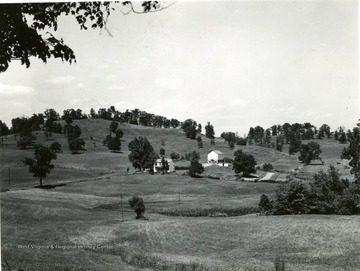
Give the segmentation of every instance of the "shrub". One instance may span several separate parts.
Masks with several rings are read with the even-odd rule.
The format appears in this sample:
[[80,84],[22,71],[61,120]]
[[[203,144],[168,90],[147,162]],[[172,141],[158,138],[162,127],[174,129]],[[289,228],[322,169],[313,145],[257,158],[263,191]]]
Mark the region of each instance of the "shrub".
[[50,150],[51,150],[57,153],[57,152],[61,152],[62,148],[61,144],[58,142],[53,142],[50,146]]
[[197,161],[199,160],[192,160],[191,163],[190,167],[188,172],[191,177],[196,177],[204,171],[204,168],[202,164]]
[[349,180],[340,180],[339,174],[333,166],[330,166],[328,173],[321,171],[314,175],[313,179],[310,183],[306,181],[298,180],[292,180],[287,184],[283,184],[277,189],[274,200],[272,202],[266,195],[262,195],[260,199],[259,206],[261,211],[277,215],[294,214],[304,214],[308,213],[315,214],[341,214],[348,215],[358,213],[358,205],[360,202],[360,186],[355,183],[350,184]]
[[84,139],[80,138],[76,138],[76,139],[71,140],[68,142],[70,150],[71,150],[73,154],[78,152],[79,150],[83,150],[85,146],[85,142]]
[[114,152],[119,152],[121,149],[121,142],[119,137],[113,137],[115,138],[111,138],[109,142],[106,144],[108,145],[108,149]]
[[275,271],[285,271],[285,261],[282,259],[281,258],[279,255],[278,258],[277,256],[274,262],[274,267]]
[[24,136],[20,138],[17,142],[17,147],[19,147],[21,149],[26,149],[28,147],[33,145],[33,142],[32,137],[26,136]]
[[145,210],[145,206],[144,202],[142,198],[135,195],[133,197],[128,200],[129,204],[131,209],[133,209],[137,216],[136,215],[136,219],[144,218],[143,213],[144,215]]
[[262,194],[260,198],[259,207],[260,213],[265,214],[270,214],[273,208],[273,206],[271,201],[267,195],[263,194]]
[[173,152],[170,154],[170,158],[173,160],[179,160],[180,158],[180,154]]
[[104,146],[108,146],[108,144],[111,140],[112,139],[111,135],[107,135],[103,141],[104,142],[102,142]]
[[262,167],[263,170],[265,171],[269,171],[273,170],[273,168],[272,164],[268,163],[265,163]]

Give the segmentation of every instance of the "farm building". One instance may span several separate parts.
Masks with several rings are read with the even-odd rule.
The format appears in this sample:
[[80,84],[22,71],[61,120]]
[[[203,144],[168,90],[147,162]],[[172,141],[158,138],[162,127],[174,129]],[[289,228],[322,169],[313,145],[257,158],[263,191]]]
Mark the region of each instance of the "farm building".
[[[162,168],[161,161],[163,159],[157,159],[155,162],[154,166],[154,170],[155,174],[157,172],[161,172],[161,166]],[[175,172],[175,168],[173,160],[168,158],[166,158],[164,159],[168,162],[169,168],[168,173],[173,172]]]
[[207,159],[208,157],[208,163],[214,163],[218,164],[219,163],[223,163],[224,161],[224,155],[221,151],[215,150],[214,150],[209,153],[208,154]]

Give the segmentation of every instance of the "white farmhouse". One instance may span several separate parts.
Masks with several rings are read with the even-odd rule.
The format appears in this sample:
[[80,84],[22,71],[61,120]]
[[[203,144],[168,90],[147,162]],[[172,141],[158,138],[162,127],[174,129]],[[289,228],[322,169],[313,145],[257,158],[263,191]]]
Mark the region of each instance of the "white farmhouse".
[[[175,168],[174,163],[172,159],[165,158],[165,159],[168,163],[169,167],[168,173],[173,172],[175,172]],[[155,162],[154,166],[154,170],[155,174],[157,172],[161,172],[161,159],[157,159]]]
[[217,150],[214,150],[210,152],[207,157],[208,157],[208,163],[213,163],[217,164],[220,163],[224,163],[224,155],[221,151]]

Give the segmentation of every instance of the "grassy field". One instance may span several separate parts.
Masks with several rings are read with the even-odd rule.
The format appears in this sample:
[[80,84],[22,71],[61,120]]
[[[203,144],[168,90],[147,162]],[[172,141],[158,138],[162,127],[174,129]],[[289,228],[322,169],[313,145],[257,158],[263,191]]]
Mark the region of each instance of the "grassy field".
[[[107,134],[110,121],[98,120],[85,120],[74,122],[81,127],[87,150],[72,156],[67,147],[64,135],[53,133],[52,140],[46,141],[41,131],[37,135],[37,142],[48,145],[57,140],[63,145],[63,151],[54,162],[55,170],[44,180],[44,184],[54,185],[54,189],[37,189],[38,182],[20,162],[26,156],[32,156],[33,149],[17,150],[13,136],[9,136],[5,146],[0,147],[1,207],[1,238],[2,258],[8,262],[12,271],[19,267],[25,270],[224,270],[272,270],[275,258],[279,256],[286,261],[286,270],[360,270],[360,216],[319,216],[315,215],[267,217],[256,214],[260,194],[273,194],[278,187],[276,183],[242,182],[235,175],[232,169],[215,166],[206,167],[202,178],[190,178],[181,171],[164,175],[153,175],[134,172],[128,160],[127,144],[136,136],[147,136],[157,152],[162,147],[161,139],[165,140],[166,153],[177,152],[183,155],[187,152],[196,150],[201,153],[202,161],[206,162],[206,154],[213,149],[219,149],[231,158],[238,147],[231,151],[222,139],[216,139],[216,145],[212,146],[209,140],[203,137],[204,148],[198,150],[196,141],[187,139],[182,131],[175,129],[161,129],[123,124],[119,127],[124,131],[121,153],[111,153],[100,143]],[[284,178],[298,169],[298,176],[308,178],[320,169],[326,170],[333,163],[341,172],[343,177],[351,177],[343,162],[339,159],[343,146],[332,140],[319,140],[325,165],[311,165],[304,167],[298,161],[297,157],[258,146],[240,147],[243,151],[254,155],[258,164],[271,163],[279,172],[274,176]],[[128,206],[127,199],[136,194],[145,200],[147,220],[135,220],[135,214]],[[231,216],[239,213],[251,213],[243,216]],[[186,165],[190,162],[178,162],[178,165]],[[127,173],[127,166],[132,169]]]

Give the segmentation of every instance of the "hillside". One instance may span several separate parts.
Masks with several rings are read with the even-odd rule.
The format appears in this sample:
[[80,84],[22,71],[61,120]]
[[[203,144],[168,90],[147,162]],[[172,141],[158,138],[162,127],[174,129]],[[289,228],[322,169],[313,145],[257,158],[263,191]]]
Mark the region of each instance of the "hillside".
[[[122,148],[121,153],[112,153],[101,143],[108,133],[111,121],[100,119],[75,120],[73,125],[78,125],[82,131],[82,136],[86,143],[86,150],[76,155],[71,155],[64,134],[52,133],[52,137],[46,141],[43,131],[33,132],[36,136],[36,143],[48,145],[57,140],[62,145],[63,151],[54,162],[56,168],[46,181],[57,182],[61,179],[62,174],[68,175],[75,171],[74,175],[81,179],[84,175],[89,177],[110,173],[114,171],[121,171],[125,172],[128,167],[132,170],[132,166],[128,159],[128,144],[134,137],[143,136],[148,138],[157,153],[163,147],[168,157],[174,151],[182,156],[194,150],[199,152],[203,163],[207,162],[207,154],[214,149],[222,151],[226,157],[233,158],[234,153],[237,149],[241,149],[246,153],[252,154],[260,166],[265,163],[271,163],[275,170],[286,173],[294,172],[298,168],[298,176],[302,178],[311,178],[313,174],[321,170],[327,170],[330,164],[335,165],[344,177],[351,179],[350,170],[346,167],[346,161],[340,161],[341,151],[346,145],[331,139],[316,140],[321,146],[324,165],[309,165],[305,167],[298,161],[298,155],[290,155],[286,153],[287,145],[285,145],[284,152],[279,152],[273,149],[257,146],[236,146],[232,151],[222,138],[215,138],[216,145],[211,145],[209,139],[202,134],[203,148],[198,148],[197,141],[186,138],[185,133],[180,129],[166,129],[149,127],[120,123],[119,128],[123,129]],[[11,177],[20,180],[34,180],[21,163],[25,156],[32,156],[32,149],[20,150],[16,147],[15,135],[9,135],[2,148],[1,163],[1,175],[2,183],[7,183],[8,175],[8,168],[11,168]],[[233,171],[229,168],[221,175],[233,176]],[[189,161],[177,161],[176,165],[188,165]],[[206,168],[205,172],[213,173],[218,170]],[[160,143],[165,140],[165,147]]]

